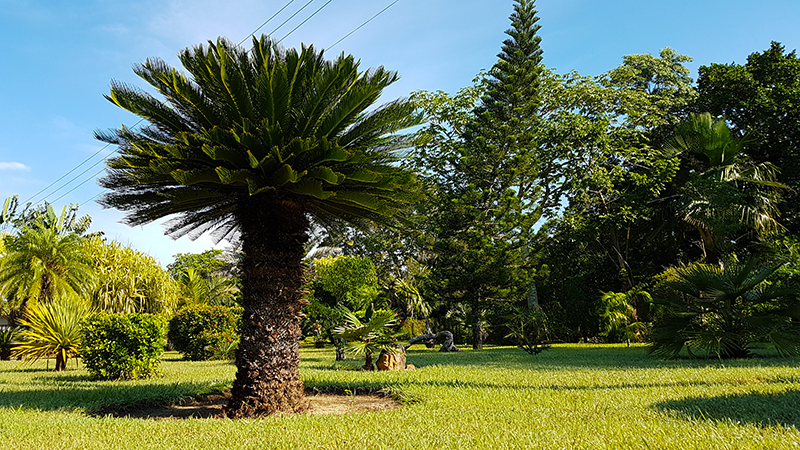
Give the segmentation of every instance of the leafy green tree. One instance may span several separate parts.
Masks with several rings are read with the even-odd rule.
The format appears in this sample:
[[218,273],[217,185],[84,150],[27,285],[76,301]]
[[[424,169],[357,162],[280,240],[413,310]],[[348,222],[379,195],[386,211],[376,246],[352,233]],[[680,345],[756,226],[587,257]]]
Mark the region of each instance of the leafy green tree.
[[221,250],[214,249],[207,250],[199,254],[189,253],[179,253],[173,256],[174,261],[167,266],[168,273],[174,278],[178,279],[182,277],[187,273],[189,269],[193,269],[200,276],[207,278],[213,275],[219,275],[221,271],[229,272],[231,269],[231,264],[223,259],[225,253]]
[[[800,191],[800,129],[797,125],[800,121],[800,60],[795,51],[787,52],[784,46],[777,42],[772,42],[769,49],[751,54],[745,64],[714,64],[700,67],[698,82],[699,97],[697,111],[724,116],[731,125],[736,136],[747,136],[748,141],[742,150],[757,163],[769,162],[781,169],[780,181],[788,185],[796,192]],[[782,221],[794,235],[800,233],[800,202],[788,201],[780,205]]]
[[99,183],[112,191],[100,199],[103,205],[129,211],[126,222],[138,226],[175,213],[166,232],[175,237],[212,232],[217,239],[239,237],[244,255],[241,265],[244,317],[237,359],[238,369],[226,415],[234,417],[301,411],[305,406],[298,370],[301,310],[303,306],[303,260],[311,218],[322,224],[343,220],[356,224],[391,221],[400,215],[415,194],[413,174],[397,165],[397,151],[408,146],[408,139],[397,132],[418,123],[411,104],[400,99],[370,110],[384,88],[398,79],[397,74],[380,68],[360,72],[357,59],[343,54],[330,62],[312,47],[285,50],[266,37],[253,40],[253,49],[248,52],[224,39],[180,52],[179,58],[190,76],[173,69],[161,60],[149,59],[134,70],[163,96],[164,100],[115,82],[108,98],[117,105],[146,119],[151,124],[138,131],[123,127],[112,133],[98,133],[100,140],[119,145],[119,156],[109,159],[109,174]]
[[84,241],[82,245],[90,257],[97,274],[97,281],[90,294],[93,309],[110,313],[149,313],[153,314],[168,313],[175,310],[181,293],[179,283],[170,277],[152,257],[115,241],[108,241],[98,236],[94,236]]
[[798,306],[796,289],[768,283],[767,279],[777,270],[776,266],[760,268],[754,259],[744,263],[727,264],[724,268],[714,265],[696,263],[686,267],[670,269],[662,275],[665,292],[659,296],[655,296],[655,302],[664,308],[661,318],[655,322],[653,330],[653,343],[649,351],[661,357],[675,358],[685,349],[692,356],[727,358],[738,358],[751,356],[751,344],[764,340],[770,342],[781,355],[800,355],[800,306]]
[[65,370],[69,357],[75,357],[79,355],[82,336],[81,331],[81,321],[88,314],[88,309],[84,302],[72,300],[59,299],[51,302],[37,304],[28,310],[26,316],[18,322],[25,328],[18,333],[19,339],[12,352],[12,356],[27,357],[37,359],[55,354],[56,358],[55,371]]
[[640,320],[638,311],[642,310],[642,304],[648,305],[652,302],[652,298],[640,284],[627,292],[603,292],[600,301],[601,306],[599,310],[601,322],[601,329],[600,336],[605,336],[613,340],[624,340],[630,346],[630,340],[641,340],[641,333],[645,331],[646,327]]
[[314,263],[314,271],[317,279],[323,289],[331,293],[336,298],[338,302],[350,308],[362,309],[374,301],[379,293],[376,269],[372,261],[368,258],[342,255],[338,256],[316,259]]
[[95,269],[84,245],[84,238],[74,233],[60,234],[53,228],[25,228],[16,236],[5,236],[6,253],[0,261],[0,295],[12,299],[12,307],[16,311],[14,318],[23,317],[26,309],[31,304],[51,302],[56,299],[64,299],[85,298],[92,290],[95,280]]

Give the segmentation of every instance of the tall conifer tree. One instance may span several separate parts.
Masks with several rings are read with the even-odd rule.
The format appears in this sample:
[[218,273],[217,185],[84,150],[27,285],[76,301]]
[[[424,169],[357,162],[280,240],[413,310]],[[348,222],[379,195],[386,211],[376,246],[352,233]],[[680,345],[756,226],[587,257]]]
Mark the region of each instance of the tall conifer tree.
[[518,0],[510,17],[512,27],[506,32],[510,38],[504,41],[498,61],[489,73],[488,89],[463,132],[461,142],[446,153],[448,164],[437,166],[443,168],[433,176],[438,186],[438,206],[432,215],[433,231],[433,256],[430,281],[443,300],[465,302],[471,306],[473,321],[473,348],[481,348],[483,340],[482,317],[487,304],[495,301],[510,300],[525,294],[529,286],[529,276],[522,263],[533,226],[553,200],[548,198],[547,183],[543,183],[541,174],[548,172],[537,150],[536,137],[537,111],[540,105],[539,84],[542,67],[538,19],[533,0]]

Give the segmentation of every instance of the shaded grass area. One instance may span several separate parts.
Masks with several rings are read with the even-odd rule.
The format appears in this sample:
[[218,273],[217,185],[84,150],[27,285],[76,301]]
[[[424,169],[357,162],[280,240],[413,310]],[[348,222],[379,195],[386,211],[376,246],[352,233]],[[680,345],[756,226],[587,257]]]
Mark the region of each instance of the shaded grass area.
[[730,361],[696,360],[663,361],[647,356],[644,348],[607,345],[559,345],[535,357],[513,348],[495,348],[457,353],[440,353],[422,348],[412,348],[407,359],[419,369],[401,372],[364,372],[353,370],[364,363],[357,361],[333,362],[333,349],[303,349],[301,375],[308,389],[339,393],[390,392],[407,405],[397,410],[336,416],[301,416],[240,420],[196,419],[166,421],[90,416],[105,405],[141,405],[180,401],[202,392],[211,392],[231,383],[236,367],[226,362],[183,362],[170,353],[162,368],[164,377],[134,382],[91,382],[83,369],[59,373],[43,371],[44,363],[18,367],[18,362],[0,362],[0,435],[6,448],[223,448],[241,449],[288,448],[588,448],[674,448],[731,449],[796,448],[800,440],[800,358],[763,358]]

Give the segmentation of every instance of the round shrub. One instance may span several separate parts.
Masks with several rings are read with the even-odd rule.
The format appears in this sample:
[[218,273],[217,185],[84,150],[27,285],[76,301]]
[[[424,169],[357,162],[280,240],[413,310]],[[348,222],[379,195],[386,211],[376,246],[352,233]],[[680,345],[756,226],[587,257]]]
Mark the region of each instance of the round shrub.
[[161,317],[149,314],[116,314],[98,313],[87,318],[82,325],[82,333],[83,337],[81,351],[85,365],[93,379],[111,380],[124,379],[139,379],[158,374],[157,366],[160,362],[165,344],[166,320]]
[[242,307],[208,306],[191,306],[179,310],[169,323],[169,339],[175,349],[183,354],[184,359],[196,361],[214,359],[232,359],[238,339],[242,313]]

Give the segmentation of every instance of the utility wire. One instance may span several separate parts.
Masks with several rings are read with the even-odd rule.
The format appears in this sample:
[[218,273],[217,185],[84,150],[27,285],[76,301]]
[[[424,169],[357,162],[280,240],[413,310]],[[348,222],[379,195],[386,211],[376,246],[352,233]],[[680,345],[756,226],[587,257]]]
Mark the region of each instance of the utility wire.
[[[96,152],[80,163],[68,172],[33,195],[23,202],[23,205],[31,201],[43,192],[47,190],[54,185],[69,175],[107,148],[111,144],[107,144]],[[58,191],[58,189],[55,190]]]
[[307,18],[298,25],[288,33],[284,36],[277,42],[278,44],[288,37],[290,35],[318,13],[323,9],[329,4],[333,1],[332,0],[328,0],[326,3],[319,8]]
[[362,24],[327,48],[328,51],[353,34],[360,29],[379,16],[388,9],[395,4],[399,2],[399,0],[394,0],[394,1]]
[[106,170],[105,167],[99,171],[94,174],[93,175],[62,195],[55,199],[52,203],[56,202],[67,195],[71,193],[88,182],[94,179]]
[[315,0],[310,0],[291,16],[283,22],[269,34],[271,36],[293,18],[302,11],[314,1]]
[[291,0],[274,14],[257,28],[240,42],[239,41],[238,45],[242,45],[249,37],[254,36],[256,32],[257,32],[267,24],[290,5],[296,0]]
[[[400,1],[395,0],[377,13],[341,38],[328,48],[328,51],[368,24]],[[106,145],[64,175],[29,198],[28,202],[65,178],[101,152],[111,144]],[[291,0],[241,41],[238,45],[243,44],[248,38],[252,36],[271,21],[279,14],[292,4],[296,0]],[[298,25],[281,38],[278,43],[283,41],[333,1],[329,0]],[[48,195],[52,195],[64,188],[100,163],[106,161],[108,158],[103,158],[64,184]],[[311,4],[315,0],[310,0],[272,31],[269,35],[272,35]],[[104,168],[57,198],[53,202],[57,201],[76,190],[78,188],[102,173],[106,169]],[[101,192],[88,199],[84,204],[100,196],[104,192]],[[135,127],[145,119],[142,118],[134,124],[131,128]],[[47,196],[39,201],[46,201]]]

